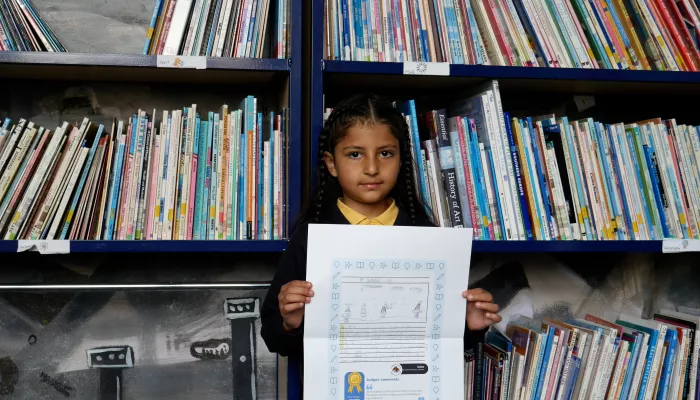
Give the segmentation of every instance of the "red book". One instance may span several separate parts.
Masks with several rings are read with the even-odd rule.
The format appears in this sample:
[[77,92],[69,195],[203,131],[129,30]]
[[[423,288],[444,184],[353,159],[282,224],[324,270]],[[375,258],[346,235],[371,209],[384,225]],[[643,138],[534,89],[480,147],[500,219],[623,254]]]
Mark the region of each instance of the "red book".
[[670,9],[669,0],[656,0],[658,9],[673,40],[679,50],[687,69],[691,71],[697,71],[698,67],[696,62],[681,33],[678,28],[679,22],[674,19]]
[[681,8],[685,11],[687,16],[688,10],[685,10],[685,5],[681,0],[678,4],[675,0],[666,0],[669,4],[676,21],[680,27],[680,31],[697,65],[700,67],[700,53],[690,32],[687,27],[685,18]]

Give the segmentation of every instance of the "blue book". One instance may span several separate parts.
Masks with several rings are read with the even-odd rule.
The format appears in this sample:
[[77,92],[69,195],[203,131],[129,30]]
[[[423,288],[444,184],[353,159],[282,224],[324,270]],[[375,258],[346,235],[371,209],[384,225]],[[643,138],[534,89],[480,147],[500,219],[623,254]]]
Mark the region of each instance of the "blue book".
[[678,342],[678,334],[676,330],[672,328],[667,330],[665,341],[667,346],[667,350],[662,369],[660,372],[661,375],[656,400],[665,400],[669,392],[670,381],[672,377],[673,370]]
[[506,131],[506,135],[508,139],[510,150],[510,156],[511,154],[517,184],[524,229],[526,240],[533,240],[533,236],[529,210],[521,173],[521,165],[517,147],[515,144],[513,136],[510,114],[505,111],[504,116]]
[[653,390],[655,379],[651,375],[655,357],[657,351],[662,351],[657,345],[663,343],[664,338],[660,338],[660,332],[655,329],[618,319],[615,323],[624,327],[644,332],[650,335],[648,350],[644,366],[643,375],[638,395],[637,400],[643,400],[648,386],[649,385],[649,390]]
[[118,194],[120,190],[122,169],[124,154],[125,143],[123,139],[120,140],[123,134],[123,121],[118,121],[116,136],[117,146],[115,157],[113,158],[112,173],[108,197],[108,203],[106,207],[104,230],[103,231],[103,238],[106,240],[112,240],[114,233],[114,225],[116,214],[116,210],[118,198]]
[[623,333],[622,339],[630,342],[631,348],[631,355],[629,361],[629,365],[624,378],[623,381],[622,399],[628,399],[630,388],[632,383],[638,359],[641,351],[642,343],[641,337],[637,331],[633,334],[627,333]]
[[[555,231],[553,228],[554,220],[551,200],[552,198],[550,193],[544,166],[545,164],[544,160],[540,159],[539,143],[540,143],[534,124],[531,117],[527,117],[525,122],[527,126],[530,136],[530,140],[532,147],[532,151],[534,156],[535,168],[537,175],[535,182],[539,185],[542,197],[545,213],[543,220],[547,223],[542,224],[552,236]],[[550,236],[553,241],[555,238]]]
[[[205,56],[212,56],[212,50],[214,39],[216,35],[217,31],[213,25],[208,39],[208,43],[206,51]],[[221,8],[222,4],[222,0],[216,0],[215,11],[213,18],[213,21],[218,21]]]
[[159,14],[160,16],[161,11],[164,1],[162,0],[156,0],[156,2],[148,31],[147,32],[146,41],[144,45],[143,52],[144,55],[148,55],[150,46],[153,38],[153,34],[155,33],[156,24]]
[[662,193],[663,187],[661,183],[661,178],[656,153],[652,140],[647,140],[643,147],[647,163],[650,169],[650,173],[651,185],[653,189],[654,199],[656,203],[659,214],[660,223],[664,238],[670,238],[671,236],[668,222],[665,211],[666,206],[665,205],[666,202],[665,197]]
[[213,132],[214,120],[213,112],[208,112],[206,140],[206,149],[204,163],[206,164],[205,171],[205,178],[203,188],[203,200],[199,211],[202,219],[201,233],[202,239],[207,239],[209,235],[209,217],[210,203],[209,205],[212,168],[211,162],[212,160]]
[[206,163],[208,131],[208,121],[201,121],[198,115],[197,120],[197,133],[195,139],[193,150],[197,154],[198,162],[196,176],[196,183],[193,229],[193,240],[203,240],[202,221],[203,215],[202,210],[202,206],[205,200],[204,193],[204,189],[206,173]]
[[546,383],[545,381],[544,383],[548,363],[554,339],[555,327],[549,327],[547,332],[546,341],[544,352],[541,365],[538,365],[539,375],[536,386],[536,390],[532,390],[534,395],[531,400],[542,399],[542,392]]
[[[420,146],[420,140],[417,115],[414,100],[410,100],[403,104],[400,110],[404,116],[408,116],[410,120],[410,133],[412,137],[414,156],[416,160],[420,160],[421,151]],[[424,166],[421,162],[417,162],[418,166],[418,183],[424,200],[429,198],[428,186],[425,180],[425,170]]]
[[477,133],[474,120],[469,118],[463,118],[467,143],[469,144],[469,149],[470,165],[474,179],[475,196],[478,196],[480,214],[483,225],[482,234],[484,240],[492,240],[493,238],[489,229],[492,225],[493,219],[491,215],[487,197],[486,184],[485,177],[482,168]]
[[[623,153],[620,148],[621,144],[621,136],[614,132],[615,128],[610,126],[608,128],[608,134],[610,138],[613,163],[619,181],[621,183],[622,171],[618,157],[618,152],[620,158],[624,161]],[[625,190],[621,189],[620,192],[622,204],[624,204],[623,211],[623,215],[625,219],[627,229],[627,233],[630,240],[634,240],[637,235],[633,230],[631,209],[628,205],[630,204],[626,195]]]

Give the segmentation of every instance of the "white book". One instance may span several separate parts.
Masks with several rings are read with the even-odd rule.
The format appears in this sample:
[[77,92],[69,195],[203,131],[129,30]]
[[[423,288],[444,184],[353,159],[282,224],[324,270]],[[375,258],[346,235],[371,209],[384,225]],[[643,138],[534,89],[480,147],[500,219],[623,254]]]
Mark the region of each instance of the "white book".
[[[197,54],[192,54],[196,40],[200,30],[201,18],[205,1],[206,0],[195,0],[191,17],[187,30],[183,37],[185,41],[182,54],[187,56],[190,55],[199,55]],[[208,13],[208,9],[204,10],[204,11]],[[198,51],[199,47],[195,50]]]
[[167,134],[166,130],[167,124],[167,119],[160,123],[160,126],[158,138],[159,142],[159,151],[155,166],[157,169],[155,192],[153,203],[154,214],[152,232],[152,239],[157,240],[161,240],[162,236],[162,226],[160,222],[161,212],[161,200],[163,192],[163,180],[164,162],[167,150],[166,146]]
[[27,216],[28,211],[36,196],[41,183],[45,181],[45,176],[52,161],[56,156],[59,144],[62,143],[64,136],[64,129],[59,127],[53,134],[40,161],[38,166],[29,183],[25,192],[14,213],[6,234],[6,240],[13,240],[15,239],[20,226],[24,221]]
[[18,123],[14,128],[8,139],[6,139],[6,143],[0,156],[0,174],[4,173],[4,171],[11,156],[12,155],[16,145],[20,138],[26,124],[26,120],[20,119]]
[[496,169],[497,173],[504,174],[504,182],[505,194],[507,201],[506,206],[511,219],[510,226],[513,234],[507,239],[517,240],[525,240],[524,226],[522,212],[519,206],[518,189],[515,177],[515,172],[506,129],[498,81],[493,79],[485,86],[489,88],[489,101],[493,111],[492,116],[494,123],[494,128],[497,134],[497,141],[500,147],[500,166],[501,170]]
[[[649,346],[649,336],[646,332],[638,331],[637,336],[642,346],[640,350],[630,388],[627,400],[636,400],[638,396],[646,362]],[[627,331],[628,328],[623,327]]]
[[[35,210],[41,205],[40,200],[40,195],[50,183],[51,177],[54,170],[58,164],[61,155],[60,151],[56,151],[47,171],[44,175],[35,196],[26,212],[27,218],[26,216],[17,233],[17,238],[22,238],[26,236],[33,220],[30,217],[35,215]],[[59,144],[58,149],[63,149],[68,138],[65,135]]]
[[175,6],[172,17],[170,26],[163,50],[163,55],[178,55],[192,5],[192,0],[178,0]]
[[14,150],[9,160],[6,168],[0,179],[0,198],[4,197],[10,186],[13,179],[17,173],[22,162],[29,151],[30,148],[37,131],[31,122],[25,131],[22,135],[17,146]]
[[55,209],[58,205],[62,194],[69,179],[76,160],[78,158],[86,130],[89,124],[88,118],[85,118],[82,123],[80,129],[74,128],[69,135],[72,139],[64,157],[62,157],[61,164],[43,204],[40,215],[32,229],[30,239],[35,240],[40,238],[46,228],[48,228],[53,216]]
[[222,53],[224,49],[230,23],[230,20],[232,16],[231,10],[233,6],[234,0],[224,0],[222,7],[222,18],[220,19],[221,25],[217,29],[217,37],[218,39],[216,43],[216,56],[229,56]]
[[238,169],[237,165],[238,153],[238,140],[240,129],[238,117],[238,109],[229,113],[229,131],[227,134],[229,138],[229,152],[228,177],[227,206],[227,213],[229,217],[226,221],[228,233],[227,238],[236,239],[237,230],[236,230],[238,218],[237,209],[237,197]]
[[[589,349],[586,359],[582,359],[581,369],[579,373],[582,379],[578,379],[574,389],[573,400],[586,399],[586,395],[588,394],[591,381],[595,373],[594,371],[600,366],[596,361],[600,358],[600,354],[603,344],[603,339],[600,331],[592,329],[588,330],[588,332],[591,337],[590,351]],[[580,327],[578,328],[583,331],[586,328]],[[571,322],[576,323],[576,321]]]
[[188,235],[188,210],[192,164],[192,149],[194,136],[194,115],[196,111],[196,105],[194,105],[186,111],[188,112],[186,119],[187,127],[184,133],[185,137],[185,150],[183,163],[181,165],[185,169],[179,172],[182,176],[182,186],[180,198],[180,203],[176,208],[175,218],[179,219],[178,226],[179,224],[178,240],[186,240]]
[[625,341],[620,341],[620,345],[618,347],[617,355],[613,370],[613,374],[609,384],[607,397],[605,398],[608,400],[616,400],[615,396],[617,393],[617,388],[620,382],[621,377],[624,363],[626,355],[629,349],[629,342]]
[[84,164],[90,149],[89,147],[81,147],[78,153],[77,159],[73,168],[69,179],[67,183],[66,190],[64,191],[55,213],[51,227],[46,238],[48,240],[53,240],[60,225],[63,221],[63,216],[66,207],[69,201],[72,196],[75,185],[83,169]]

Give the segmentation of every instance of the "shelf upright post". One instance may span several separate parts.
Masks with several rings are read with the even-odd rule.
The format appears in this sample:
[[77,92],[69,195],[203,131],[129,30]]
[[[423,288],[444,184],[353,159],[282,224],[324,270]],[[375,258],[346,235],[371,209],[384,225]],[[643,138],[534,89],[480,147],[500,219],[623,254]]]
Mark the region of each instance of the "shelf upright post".
[[289,157],[288,161],[289,169],[287,187],[287,237],[291,236],[291,230],[300,208],[302,193],[302,122],[302,72],[302,0],[291,0],[290,22],[291,26],[291,42],[289,46],[290,69],[289,74],[289,113],[290,123]]

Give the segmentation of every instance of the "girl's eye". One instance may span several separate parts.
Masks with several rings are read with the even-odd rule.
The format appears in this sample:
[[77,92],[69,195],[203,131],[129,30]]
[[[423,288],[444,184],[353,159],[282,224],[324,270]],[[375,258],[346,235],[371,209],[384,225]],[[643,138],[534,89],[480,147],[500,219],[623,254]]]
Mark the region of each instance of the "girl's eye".
[[352,158],[355,159],[353,158],[358,158],[360,157],[360,153],[358,152],[350,152],[352,153],[348,153],[348,157]]
[[393,156],[393,152],[385,150],[385,151],[380,152],[380,156],[383,158],[388,158]]

